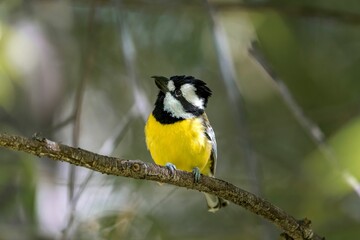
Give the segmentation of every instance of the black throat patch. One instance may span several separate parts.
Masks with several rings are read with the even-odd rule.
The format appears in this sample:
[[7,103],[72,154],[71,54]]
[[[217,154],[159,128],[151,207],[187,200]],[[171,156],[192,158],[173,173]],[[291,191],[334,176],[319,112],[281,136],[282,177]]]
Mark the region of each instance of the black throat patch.
[[[164,110],[164,101],[165,95],[163,92],[159,92],[157,99],[155,103],[155,107],[152,113],[157,121],[163,124],[172,124],[186,119],[183,118],[179,118],[173,117],[171,113],[167,111]],[[184,97],[183,97],[178,98],[178,99],[187,113],[191,113],[195,117],[202,115],[204,112],[204,110],[196,107],[189,103]]]

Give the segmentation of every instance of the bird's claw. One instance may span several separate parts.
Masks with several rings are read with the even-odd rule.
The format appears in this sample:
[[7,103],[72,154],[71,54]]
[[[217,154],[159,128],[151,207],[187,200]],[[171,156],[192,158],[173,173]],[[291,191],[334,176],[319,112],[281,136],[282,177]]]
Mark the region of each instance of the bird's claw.
[[170,171],[170,175],[173,176],[175,175],[176,166],[174,164],[170,163],[166,163],[165,167]]
[[200,169],[198,167],[194,167],[192,172],[194,176],[194,182],[197,183],[200,181],[201,176]]

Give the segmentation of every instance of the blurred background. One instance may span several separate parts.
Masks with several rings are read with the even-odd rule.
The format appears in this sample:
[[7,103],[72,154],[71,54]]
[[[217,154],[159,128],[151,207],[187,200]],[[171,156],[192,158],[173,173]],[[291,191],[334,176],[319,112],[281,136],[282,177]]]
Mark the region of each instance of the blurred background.
[[[217,137],[219,157],[216,176],[263,197],[299,219],[306,217],[312,220],[313,227],[317,233],[330,239],[354,239],[360,236],[360,100],[360,2],[356,0],[337,1],[227,0],[196,1],[184,0],[90,0],[86,1],[24,0],[1,0],[0,5],[0,131],[29,137],[36,133],[55,141],[107,155],[152,161],[145,145],[143,127],[155,100],[158,90],[150,76],[192,75],[207,82],[213,93],[207,112]],[[271,224],[238,206],[231,205],[215,214],[208,213],[203,195],[194,191],[157,183],[103,175],[49,159],[42,159],[26,154],[0,149],[0,239],[245,239],[277,239],[280,231]]]

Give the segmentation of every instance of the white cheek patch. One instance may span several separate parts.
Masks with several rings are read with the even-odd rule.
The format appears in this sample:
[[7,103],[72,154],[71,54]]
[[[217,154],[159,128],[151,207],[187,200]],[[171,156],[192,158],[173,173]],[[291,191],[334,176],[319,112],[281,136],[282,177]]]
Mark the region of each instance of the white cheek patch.
[[185,112],[185,111],[181,103],[170,94],[172,93],[167,92],[165,96],[164,103],[164,110],[171,114],[173,116],[171,117],[187,119],[195,117],[193,114]]
[[204,100],[198,97],[198,96],[195,91],[196,91],[195,87],[193,85],[189,84],[184,84],[181,88],[182,93],[185,99],[194,106],[195,106],[201,109],[204,109]]
[[167,86],[169,91],[174,91],[175,90],[175,86],[173,81],[171,80],[169,80]]

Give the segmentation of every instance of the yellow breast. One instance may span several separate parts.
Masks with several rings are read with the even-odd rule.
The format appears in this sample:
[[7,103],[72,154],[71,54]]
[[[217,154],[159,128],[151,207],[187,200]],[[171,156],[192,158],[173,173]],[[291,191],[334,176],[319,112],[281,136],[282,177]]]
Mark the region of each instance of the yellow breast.
[[162,124],[157,121],[151,113],[145,127],[146,143],[152,157],[156,164],[164,166],[167,163],[173,163],[178,169],[186,171],[191,171],[197,166],[203,174],[208,173],[207,169],[204,169],[209,160],[211,151],[211,144],[204,133],[204,127],[202,123],[202,120],[197,118],[184,120],[171,124]]

